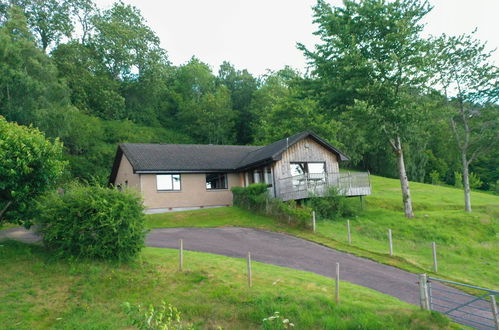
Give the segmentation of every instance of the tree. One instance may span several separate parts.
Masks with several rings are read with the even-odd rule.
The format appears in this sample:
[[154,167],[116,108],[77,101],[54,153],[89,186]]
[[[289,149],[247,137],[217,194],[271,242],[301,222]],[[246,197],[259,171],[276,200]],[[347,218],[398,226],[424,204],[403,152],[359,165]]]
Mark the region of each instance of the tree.
[[116,2],[111,9],[103,11],[100,15],[94,16],[92,20],[96,31],[91,41],[92,45],[111,76],[117,80],[133,78],[141,73],[150,63],[162,60],[166,60],[166,52],[159,46],[160,40],[156,35],[148,26],[144,24],[145,20],[137,8],[129,5],[126,5],[122,2]]
[[418,125],[424,121],[425,112],[420,109],[414,101],[413,96],[420,94],[428,78],[424,70],[427,60],[428,43],[419,36],[424,26],[419,22],[432,9],[426,1],[414,0],[367,0],[360,2],[344,0],[343,7],[333,7],[324,1],[320,0],[314,8],[315,23],[319,25],[316,34],[323,40],[314,51],[307,50],[303,45],[299,45],[314,67],[314,73],[322,83],[323,103],[335,104],[340,111],[349,112],[367,126],[365,131],[373,133],[371,139],[382,139],[388,143],[396,155],[405,215],[409,218],[413,217],[412,203],[404,158],[404,145],[417,130]]
[[28,20],[28,24],[31,30],[36,37],[39,44],[45,53],[48,47],[53,43],[58,44],[63,37],[70,37],[74,27],[71,20],[70,11],[71,3],[67,0],[14,0],[13,4],[19,6],[24,9],[25,14]]
[[470,178],[469,165],[482,155],[496,146],[499,139],[499,108],[496,103],[499,99],[499,68],[492,63],[490,59],[492,53],[485,50],[486,45],[473,38],[473,35],[464,35],[456,37],[449,37],[445,35],[435,40],[436,47],[433,57],[437,59],[436,74],[436,81],[441,87],[448,101],[448,118],[458,148],[461,156],[462,173],[465,204],[465,210],[471,213]]
[[58,80],[56,68],[49,57],[36,47],[33,37],[28,28],[25,16],[19,7],[13,6],[8,9],[8,20],[0,28],[0,113],[10,121],[14,121],[26,125],[33,123],[37,124],[38,114],[39,109],[54,109],[68,105],[68,89]]
[[58,177],[62,174],[65,164],[62,158],[62,145],[58,140],[52,141],[47,140],[42,132],[30,127],[21,126],[15,123],[10,123],[0,116],[0,223],[8,221],[23,224],[28,228],[31,224],[30,219],[26,217],[29,212],[30,205],[35,197],[54,187]]
[[220,66],[218,74],[218,81],[229,89],[231,100],[233,110],[236,112],[235,124],[236,130],[236,142],[239,144],[249,144],[252,140],[252,132],[251,128],[255,119],[250,110],[250,105],[254,94],[258,87],[258,81],[246,70],[237,70],[228,62],[224,61]]

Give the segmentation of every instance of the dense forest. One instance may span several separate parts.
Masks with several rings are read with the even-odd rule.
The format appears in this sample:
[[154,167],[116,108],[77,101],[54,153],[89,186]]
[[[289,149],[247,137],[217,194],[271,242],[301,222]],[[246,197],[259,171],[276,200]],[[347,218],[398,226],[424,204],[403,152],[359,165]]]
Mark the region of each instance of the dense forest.
[[344,1],[343,7],[333,7],[325,1],[317,1],[313,17],[321,43],[311,50],[299,44],[310,64],[310,73],[303,74],[289,67],[257,77],[227,62],[214,69],[196,57],[178,67],[169,61],[168,54],[137,8],[117,1],[110,9],[101,10],[90,0],[0,0],[0,115],[10,121],[37,127],[49,137],[61,139],[69,165],[65,179],[77,178],[84,181],[106,183],[117,145],[122,142],[228,144],[265,144],[304,130],[312,130],[345,152],[351,159],[346,166],[390,177],[398,177],[402,159],[409,180],[462,186],[463,169],[469,164],[469,181],[471,188],[499,191],[499,151],[497,147],[498,97],[498,71],[484,45],[471,34],[457,37],[442,36],[422,38],[420,20],[431,8],[425,2],[407,0],[390,2],[380,0]]

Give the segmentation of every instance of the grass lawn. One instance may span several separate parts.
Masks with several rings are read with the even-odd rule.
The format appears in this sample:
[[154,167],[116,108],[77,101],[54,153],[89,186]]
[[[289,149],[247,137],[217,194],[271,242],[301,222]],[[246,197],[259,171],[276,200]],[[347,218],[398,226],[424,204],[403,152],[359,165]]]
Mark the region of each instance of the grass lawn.
[[[373,195],[366,197],[366,208],[358,217],[350,219],[352,232],[352,246],[347,244],[346,219],[333,221],[329,220],[318,221],[316,234],[282,225],[269,218],[256,215],[234,207],[148,215],[147,220],[149,228],[182,227],[203,227],[236,226],[251,227],[288,233],[332,247],[417,273],[424,272],[431,273],[432,267],[431,242],[436,241],[439,264],[439,276],[493,289],[498,289],[499,277],[499,235],[499,197],[489,194],[476,192],[472,192],[472,205],[474,210],[471,214],[463,211],[464,203],[462,190],[446,187],[411,182],[411,190],[416,218],[407,220],[403,215],[399,180],[371,176]],[[394,244],[394,258],[388,255],[387,229],[392,229]]]
[[4,329],[29,329],[46,328],[69,329],[105,329],[130,328],[130,322],[123,310],[123,303],[159,305],[163,299],[179,308],[183,319],[197,328],[253,329],[257,328],[280,329],[270,322],[265,326],[262,320],[277,311],[296,325],[295,329],[402,329],[442,329],[459,328],[439,314],[421,311],[416,307],[375,291],[345,282],[341,283],[341,305],[334,304],[334,285],[331,279],[310,273],[258,263],[253,264],[253,288],[246,287],[245,260],[185,251],[185,272],[177,272],[177,250],[145,248],[138,260],[128,264],[119,264],[93,261],[69,261],[55,260],[39,246],[12,242],[3,242],[0,246],[0,263],[2,267],[0,274],[0,323]]

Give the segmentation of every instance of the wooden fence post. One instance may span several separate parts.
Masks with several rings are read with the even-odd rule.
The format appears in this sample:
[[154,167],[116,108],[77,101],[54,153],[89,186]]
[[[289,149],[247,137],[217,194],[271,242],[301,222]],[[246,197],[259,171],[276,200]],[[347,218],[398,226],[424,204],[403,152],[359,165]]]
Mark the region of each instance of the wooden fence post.
[[434,242],[432,242],[432,246],[433,260],[433,264],[434,272],[437,273],[438,271],[437,257],[436,250],[436,243]]
[[183,269],[183,241],[181,238],[179,241],[179,271],[182,271]]
[[390,256],[393,256],[393,246],[392,237],[392,233],[391,229],[388,229],[389,248],[389,252]]
[[336,277],[335,284],[336,288],[335,293],[335,299],[337,304],[339,304],[340,300],[339,285],[340,278],[339,275],[339,269],[340,265],[337,261],[336,266]]
[[495,324],[495,326],[496,330],[499,330],[499,318],[497,306],[495,298],[495,294],[490,296],[491,300],[491,308]]
[[429,310],[429,301],[427,285],[427,275],[425,274],[420,274],[419,277],[420,300],[420,306],[422,310]]
[[350,222],[351,221],[347,220],[347,234],[348,244],[351,245],[351,237],[350,226]]
[[247,267],[248,283],[248,287],[252,288],[252,277],[251,260],[251,256],[250,252],[248,252],[247,261]]
[[312,223],[313,231],[315,234],[316,230],[316,216],[315,211],[312,211]]

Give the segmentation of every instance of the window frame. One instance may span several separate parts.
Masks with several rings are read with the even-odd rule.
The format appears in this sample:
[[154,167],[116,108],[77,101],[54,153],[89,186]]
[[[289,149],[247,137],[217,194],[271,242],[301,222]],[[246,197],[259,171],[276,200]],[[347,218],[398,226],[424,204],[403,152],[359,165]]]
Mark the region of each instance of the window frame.
[[[208,191],[213,191],[228,190],[228,173],[224,172],[216,172],[212,173],[205,173],[205,189]],[[223,175],[224,177],[224,188],[208,188],[207,183],[208,185],[208,175],[217,175],[219,176]]]
[[[182,191],[182,175],[179,173],[167,173],[163,174],[156,174],[156,190],[159,192],[178,192]],[[158,177],[160,176],[170,176],[171,184],[172,189],[160,189],[159,186],[159,182]],[[175,189],[175,187],[173,179],[174,176],[178,176],[179,180],[179,188],[177,189]]]

